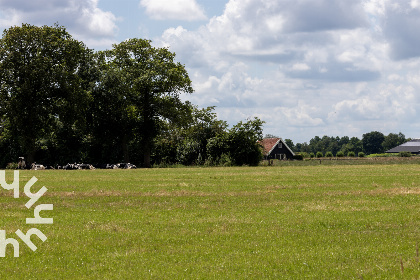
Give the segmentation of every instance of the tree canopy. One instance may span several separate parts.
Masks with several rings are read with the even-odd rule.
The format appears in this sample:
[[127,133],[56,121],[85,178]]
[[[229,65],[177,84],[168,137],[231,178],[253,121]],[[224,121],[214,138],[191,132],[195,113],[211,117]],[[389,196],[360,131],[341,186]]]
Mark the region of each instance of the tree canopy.
[[44,142],[53,138],[55,130],[62,124],[71,125],[83,125],[84,109],[88,99],[88,71],[89,63],[92,53],[83,43],[72,38],[70,34],[66,32],[65,28],[58,26],[50,27],[46,26],[38,27],[23,23],[22,27],[13,27],[4,31],[3,36],[0,40],[0,114],[5,135],[2,136],[15,139],[31,163],[34,159],[36,151],[41,148]]
[[[190,164],[215,163],[208,158],[210,141],[221,137],[226,140],[224,158],[235,164],[254,164],[259,161],[261,152],[256,144],[261,135],[263,122],[258,119],[238,124],[229,130],[226,122],[218,120],[213,107],[200,108],[180,98],[180,93],[193,93],[191,81],[184,66],[175,60],[175,55],[166,48],[153,47],[150,40],[130,39],[114,45],[112,49],[95,53],[70,35],[64,27],[57,25],[40,27],[24,24],[4,31],[0,44],[0,164],[17,160],[18,156],[25,155],[30,164],[36,160],[50,165],[79,161],[87,161],[98,164],[134,161],[144,167],[151,167],[152,163],[159,164],[164,162]],[[212,155],[218,158],[222,157],[221,153]]]

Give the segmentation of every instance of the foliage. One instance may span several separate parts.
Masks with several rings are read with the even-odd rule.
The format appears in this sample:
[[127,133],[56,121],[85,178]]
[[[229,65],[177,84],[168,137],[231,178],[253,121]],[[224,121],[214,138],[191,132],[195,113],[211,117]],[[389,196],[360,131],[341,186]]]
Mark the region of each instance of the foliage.
[[21,27],[12,27],[4,31],[3,36],[0,40],[0,105],[0,114],[3,123],[7,125],[11,137],[18,140],[19,145],[27,156],[28,163],[34,162],[35,153],[41,148],[41,143],[49,141],[53,137],[57,127],[62,126],[68,128],[73,128],[83,127],[85,123],[85,111],[90,84],[88,71],[92,53],[83,43],[72,38],[65,28],[57,25],[53,27],[46,26],[38,27],[23,23]]
[[374,131],[369,133],[363,134],[362,142],[363,144],[363,152],[367,154],[381,153],[383,152],[383,148],[382,143],[384,142],[385,138],[385,137],[382,133],[377,131]]
[[12,163],[8,163],[6,167],[6,169],[18,169],[18,163],[14,162],[10,162]]
[[337,151],[336,157],[344,157],[344,152],[343,151],[339,151],[338,153]]
[[327,151],[329,152],[326,152],[325,157],[333,157],[333,153],[331,151]]
[[365,156],[370,158],[385,157],[393,157],[399,155],[396,153],[380,153],[376,154],[372,154]]
[[[167,120],[175,123],[183,117],[180,112],[184,106],[179,97],[180,93],[192,93],[191,81],[184,66],[178,62],[175,62],[175,54],[170,52],[167,48],[154,48],[149,40],[139,39],[130,39],[118,44],[114,45],[112,50],[106,51],[100,54],[105,58],[102,61],[106,68],[106,75],[111,71],[113,83],[111,83],[111,88],[116,87],[121,90],[121,99],[128,103],[129,112],[125,111],[129,118],[134,119],[135,127],[141,134],[140,144],[143,148],[144,158],[143,167],[151,167],[151,156],[154,140],[159,134],[159,128],[161,120]],[[130,125],[126,134],[130,136]]]
[[304,155],[302,154],[295,154],[293,158],[293,159],[298,160],[303,160],[304,159]]
[[252,119],[254,120],[249,120],[245,123],[241,122],[231,128],[227,136],[228,149],[230,156],[232,160],[235,165],[250,165],[254,166],[258,165],[262,157],[262,149],[258,141],[262,139],[262,127],[264,122],[257,118]]
[[413,155],[409,152],[401,152],[397,154],[399,155],[397,156],[402,157],[410,157]]
[[338,137],[333,137],[325,136],[321,137],[317,136],[311,139],[309,143],[298,143],[294,146],[292,141],[289,146],[296,152],[300,152],[315,153],[319,151],[324,154],[329,151],[336,155],[338,151],[342,151],[344,155],[348,155],[351,152],[356,155],[360,152],[364,152],[365,154],[378,153],[391,149],[408,141],[401,132],[397,134],[391,133],[385,137],[381,132],[373,131],[374,132],[367,133],[363,135],[363,139],[361,140],[356,137],[349,138],[348,136]]
[[401,133],[395,134],[396,133],[391,133],[386,136],[385,137],[383,142],[382,143],[383,150],[386,151],[398,146],[406,142],[406,140],[405,135],[400,132]]
[[310,140],[309,144],[305,142],[306,143],[298,143],[292,147],[295,152],[300,152],[315,153],[319,151],[324,154],[329,151],[330,151],[334,154],[341,150],[346,155],[349,151],[353,151],[356,153],[362,150],[362,142],[356,137],[352,137],[350,140],[348,136],[340,137],[332,137],[324,136],[321,138],[318,136],[316,136]]
[[351,151],[349,151],[347,155],[349,157],[355,157],[355,152]]
[[365,157],[365,153],[363,152],[359,152],[358,155],[359,158],[361,158]]
[[316,158],[322,158],[324,156],[322,152],[318,151],[316,154]]

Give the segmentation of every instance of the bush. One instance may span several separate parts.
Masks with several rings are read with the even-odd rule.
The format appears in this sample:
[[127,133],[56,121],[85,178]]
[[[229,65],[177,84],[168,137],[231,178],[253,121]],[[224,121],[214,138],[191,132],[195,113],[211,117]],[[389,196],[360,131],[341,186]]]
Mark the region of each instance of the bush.
[[323,153],[321,152],[317,152],[316,155],[317,158],[319,158],[323,157]]
[[348,152],[347,156],[350,157],[355,157],[355,152],[351,151],[349,152]]
[[230,155],[228,154],[223,153],[220,157],[218,164],[218,165],[223,166],[232,166],[232,160]]
[[310,158],[314,158],[315,156],[315,155],[312,151],[310,154]]
[[310,154],[306,152],[301,152],[298,154],[302,155],[303,158],[310,158]]
[[361,152],[359,152],[358,155],[359,158],[361,158],[365,157],[365,153]]
[[18,163],[12,162],[13,163],[8,163],[6,167],[6,169],[18,169]]
[[397,156],[402,157],[410,157],[413,155],[409,152],[401,152],[397,154],[399,155]]
[[303,160],[304,156],[301,154],[296,154],[296,156],[295,154],[293,158],[296,160]]
[[331,157],[329,158],[333,157],[333,153],[329,151],[327,153],[326,151],[325,157]]
[[338,151],[336,155],[336,157],[344,157],[344,152],[342,151]]

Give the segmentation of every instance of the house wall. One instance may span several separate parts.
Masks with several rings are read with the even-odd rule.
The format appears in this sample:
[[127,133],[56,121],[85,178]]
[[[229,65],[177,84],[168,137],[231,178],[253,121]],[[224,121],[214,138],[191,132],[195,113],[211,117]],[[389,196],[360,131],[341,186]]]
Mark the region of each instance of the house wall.
[[281,147],[277,144],[275,148],[272,151],[267,157],[268,160],[273,159],[293,159],[293,155],[285,146],[285,145],[280,142],[279,144],[281,144]]

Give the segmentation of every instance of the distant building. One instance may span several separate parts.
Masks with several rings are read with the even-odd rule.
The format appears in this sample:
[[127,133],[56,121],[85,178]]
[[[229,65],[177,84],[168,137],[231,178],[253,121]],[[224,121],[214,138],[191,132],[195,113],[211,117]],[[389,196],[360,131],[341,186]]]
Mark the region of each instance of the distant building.
[[412,140],[407,142],[403,144],[391,149],[385,152],[388,153],[392,153],[409,152],[413,154],[420,154],[420,139],[414,139]]
[[263,149],[264,159],[268,160],[275,159],[281,159],[279,160],[288,159],[293,159],[293,158],[295,154],[294,153],[281,138],[265,138],[259,142],[263,147]]

